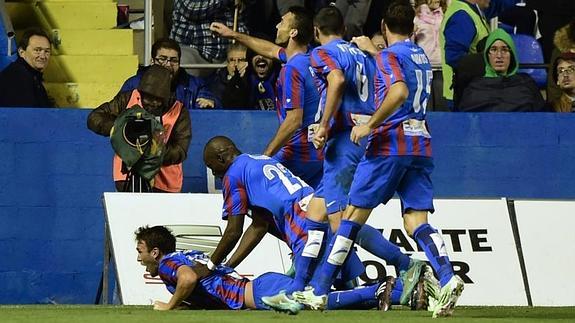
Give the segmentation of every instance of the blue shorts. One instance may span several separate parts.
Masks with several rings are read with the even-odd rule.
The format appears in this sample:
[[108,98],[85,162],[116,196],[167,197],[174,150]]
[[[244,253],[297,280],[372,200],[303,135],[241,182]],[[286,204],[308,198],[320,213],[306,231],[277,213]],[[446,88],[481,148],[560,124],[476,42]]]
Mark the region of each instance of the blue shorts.
[[355,145],[350,139],[350,129],[336,134],[328,140],[325,148],[324,161],[324,171],[321,186],[323,186],[323,198],[324,196],[328,215],[345,210],[348,203],[348,196],[357,166],[365,152],[365,148],[367,143],[367,138],[359,145]]
[[315,190],[318,186],[322,178],[323,174],[323,161],[319,160],[315,161],[308,161],[288,160],[286,161],[281,161],[281,163],[293,173],[293,174],[301,179],[311,187]]
[[403,215],[407,209],[422,210],[427,210],[433,213],[434,209],[433,202],[433,188],[430,175],[434,167],[432,158],[417,156],[374,156],[370,157],[363,157],[356,171],[350,193],[349,204],[360,208],[373,209],[381,203],[385,204],[397,193],[401,201]]
[[262,302],[261,298],[267,296],[272,296],[277,294],[281,291],[286,289],[293,281],[291,277],[278,273],[268,272],[258,277],[252,281],[253,296],[255,303],[257,309],[269,309],[269,307]]

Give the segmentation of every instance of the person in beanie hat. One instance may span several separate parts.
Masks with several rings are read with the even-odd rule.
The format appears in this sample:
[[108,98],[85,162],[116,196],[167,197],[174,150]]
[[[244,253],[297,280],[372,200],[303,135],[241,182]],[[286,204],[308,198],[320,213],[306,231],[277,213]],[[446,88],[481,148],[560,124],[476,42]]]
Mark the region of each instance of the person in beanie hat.
[[152,65],[144,73],[137,87],[142,99],[143,108],[149,112],[157,116],[161,116],[164,112],[163,109],[169,108],[168,104],[171,96],[170,86],[171,82],[171,74],[169,70],[163,67],[156,65]]
[[[162,162],[160,170],[151,182],[152,191],[159,192],[180,192],[182,187],[183,179],[182,163],[187,157],[188,148],[191,140],[191,124],[189,114],[180,101],[175,100],[170,91],[171,73],[161,66],[153,65],[147,69],[136,89],[117,94],[111,101],[104,103],[92,111],[88,116],[87,125],[89,129],[98,134],[106,137],[111,136],[116,119],[129,109],[135,107],[141,107],[151,114],[163,125],[164,131],[153,134],[159,142],[164,144]],[[126,191],[125,183],[128,179],[125,170],[122,172],[122,160],[115,154],[114,159],[113,175],[117,191]]]

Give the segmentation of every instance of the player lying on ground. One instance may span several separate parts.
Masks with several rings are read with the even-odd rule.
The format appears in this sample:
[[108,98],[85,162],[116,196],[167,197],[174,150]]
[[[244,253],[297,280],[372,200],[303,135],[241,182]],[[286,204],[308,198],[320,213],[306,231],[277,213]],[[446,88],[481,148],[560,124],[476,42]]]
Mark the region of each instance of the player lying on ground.
[[[199,264],[205,264],[209,259],[205,253],[195,250],[175,252],[176,239],[166,227],[160,226],[149,227],[145,226],[140,228],[135,232],[137,244],[138,260],[153,277],[160,276],[172,296],[169,302],[154,301],[154,310],[168,310],[186,308],[209,309],[270,309],[264,301],[271,301],[268,296],[277,294],[291,283],[292,278],[282,274],[274,273],[266,273],[251,281],[237,274],[232,268],[220,265],[212,271],[205,270],[205,266],[195,266]],[[401,286],[393,287],[396,280],[392,277],[388,277],[384,282],[352,290],[329,293],[327,309],[348,308],[366,308],[377,307],[381,309],[388,308],[394,298],[398,300],[402,290]],[[425,307],[427,300],[425,287],[434,285],[428,284],[421,280],[414,296],[414,306]],[[281,311],[295,314],[303,307],[294,301],[278,304],[274,308]]]

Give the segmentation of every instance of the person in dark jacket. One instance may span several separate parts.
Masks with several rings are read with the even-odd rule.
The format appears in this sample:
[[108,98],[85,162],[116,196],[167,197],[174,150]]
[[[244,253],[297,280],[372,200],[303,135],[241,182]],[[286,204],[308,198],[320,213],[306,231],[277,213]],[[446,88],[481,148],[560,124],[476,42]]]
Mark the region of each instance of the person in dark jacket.
[[514,43],[509,34],[502,29],[497,29],[488,36],[483,54],[483,58],[485,65],[485,72],[483,76],[474,78],[464,89],[459,105],[458,110],[469,112],[536,112],[545,110],[545,103],[534,81],[527,74],[517,74],[519,62]]
[[552,107],[555,112],[571,112],[575,113],[575,53],[568,52],[560,55],[555,61],[553,65],[553,79],[562,92],[560,96],[552,102]]
[[5,68],[0,74],[0,107],[54,107],[53,101],[49,98],[43,83],[43,73],[49,62],[51,51],[51,42],[49,37],[43,30],[36,28],[31,28],[24,32],[18,44],[18,59]]
[[[215,107],[215,98],[201,78],[189,74],[184,70],[180,68],[181,49],[177,42],[171,39],[165,38],[156,41],[152,47],[152,65],[159,65],[168,69],[172,73],[171,91],[177,100],[183,103],[186,109],[210,109]],[[141,79],[143,74],[149,67],[144,67],[139,70],[137,74],[126,80],[119,92],[131,91],[137,87]]]
[[[189,111],[183,108],[183,104],[171,95],[169,85],[171,81],[171,76],[168,70],[157,65],[152,65],[143,75],[137,88],[132,91],[118,93],[110,102],[104,103],[92,111],[88,116],[87,125],[89,129],[102,136],[110,136],[116,118],[128,109],[136,105],[142,106],[146,110],[160,119],[165,129],[164,140],[165,150],[161,169],[155,179],[153,187],[154,191],[171,192],[181,192],[183,177],[182,163],[186,159],[192,133]],[[117,164],[117,158],[114,160],[114,180],[119,191],[123,191],[125,177],[120,172],[121,163]]]

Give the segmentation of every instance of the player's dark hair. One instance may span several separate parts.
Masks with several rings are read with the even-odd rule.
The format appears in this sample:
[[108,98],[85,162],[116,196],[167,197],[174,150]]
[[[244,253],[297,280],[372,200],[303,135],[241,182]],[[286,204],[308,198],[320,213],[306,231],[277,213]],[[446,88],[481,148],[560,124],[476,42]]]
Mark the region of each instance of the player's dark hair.
[[414,22],[415,12],[413,8],[408,1],[397,0],[389,5],[383,16],[383,20],[390,32],[401,35],[405,35],[407,36],[412,34],[414,30]]
[[319,28],[320,32],[325,35],[343,35],[345,31],[345,26],[343,17],[339,9],[334,6],[332,6],[321,8],[314,18],[313,23],[315,27]]
[[181,49],[178,43],[175,41],[171,39],[167,38],[161,38],[154,43],[151,50],[152,58],[156,57],[159,50],[163,48],[165,49],[169,49],[174,50],[176,51],[178,55],[178,59],[182,58],[181,57]]
[[174,252],[176,248],[176,239],[172,233],[169,229],[163,226],[156,226],[152,227],[146,226],[142,226],[135,231],[136,241],[140,241],[145,242],[149,252],[152,248],[158,248],[162,254],[168,254]]
[[297,30],[299,32],[295,38],[296,41],[301,44],[309,44],[313,39],[313,16],[311,12],[305,8],[300,6],[293,6],[288,9],[288,12],[294,15],[293,25],[291,27]]
[[18,48],[24,50],[28,47],[30,38],[33,36],[38,36],[46,38],[50,44],[51,46],[52,42],[50,38],[46,32],[42,29],[36,27],[32,27],[25,30],[22,35],[19,42],[18,43]]

